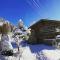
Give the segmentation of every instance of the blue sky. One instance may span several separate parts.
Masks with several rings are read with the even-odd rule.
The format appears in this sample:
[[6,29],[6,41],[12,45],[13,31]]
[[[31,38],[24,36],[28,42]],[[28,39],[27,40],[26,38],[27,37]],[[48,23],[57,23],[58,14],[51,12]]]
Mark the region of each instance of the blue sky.
[[42,18],[53,19],[55,19],[60,20],[60,0],[0,0],[0,17],[2,17],[8,20],[14,24],[15,26],[20,18],[21,19],[23,20],[25,25],[28,26],[32,23],[34,22],[32,21],[37,21]]

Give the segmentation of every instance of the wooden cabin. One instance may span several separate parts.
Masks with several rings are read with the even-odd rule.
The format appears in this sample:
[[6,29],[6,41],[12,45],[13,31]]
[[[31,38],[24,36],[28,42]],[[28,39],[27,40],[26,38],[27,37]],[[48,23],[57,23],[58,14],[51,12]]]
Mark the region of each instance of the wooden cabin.
[[[55,39],[56,35],[59,35],[60,33],[60,21],[56,20],[50,20],[46,19],[42,19],[40,20],[34,24],[29,27],[30,29],[31,27],[31,35],[29,39],[29,43],[34,44],[38,43],[36,44],[40,43],[38,44],[42,43],[46,43],[50,44],[51,40],[49,42],[49,39]],[[47,42],[46,40],[47,38]]]

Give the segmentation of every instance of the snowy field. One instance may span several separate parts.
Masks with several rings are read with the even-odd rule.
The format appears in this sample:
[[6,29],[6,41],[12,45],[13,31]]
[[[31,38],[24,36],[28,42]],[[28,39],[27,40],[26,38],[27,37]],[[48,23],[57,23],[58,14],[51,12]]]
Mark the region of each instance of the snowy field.
[[20,52],[17,52],[17,47],[15,43],[12,43],[12,44],[14,48],[14,55],[12,56],[4,56],[0,55],[0,60],[60,60],[60,50],[58,49],[56,49],[50,46],[42,45],[44,44],[34,45],[30,45],[25,42],[26,41],[21,41],[20,48]]

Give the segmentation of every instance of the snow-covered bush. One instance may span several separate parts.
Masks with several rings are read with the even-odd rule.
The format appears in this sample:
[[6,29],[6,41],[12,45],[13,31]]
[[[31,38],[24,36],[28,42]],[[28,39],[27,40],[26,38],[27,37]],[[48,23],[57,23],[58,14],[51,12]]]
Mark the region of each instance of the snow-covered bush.
[[28,40],[30,35],[31,35],[31,31],[30,30],[32,29],[28,29],[23,33],[24,35],[23,36],[23,40]]
[[[1,39],[1,54],[3,55],[13,55],[13,48],[10,41],[8,34],[2,34]],[[10,53],[11,53],[12,54],[10,54]]]

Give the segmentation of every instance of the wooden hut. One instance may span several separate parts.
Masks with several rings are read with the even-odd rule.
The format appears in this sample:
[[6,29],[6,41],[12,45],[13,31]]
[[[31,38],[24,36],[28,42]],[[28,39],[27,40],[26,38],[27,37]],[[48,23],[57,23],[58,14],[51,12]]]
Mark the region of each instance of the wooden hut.
[[[29,27],[30,29],[31,27],[31,35],[29,41],[29,43],[35,44],[36,43],[47,43],[48,41],[48,45],[51,41],[51,40],[49,42],[49,38],[50,39],[55,39],[56,35],[60,34],[60,21],[54,20],[42,19],[40,20],[34,24]],[[44,40],[48,39],[47,42]]]

